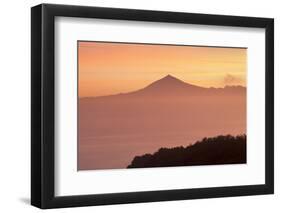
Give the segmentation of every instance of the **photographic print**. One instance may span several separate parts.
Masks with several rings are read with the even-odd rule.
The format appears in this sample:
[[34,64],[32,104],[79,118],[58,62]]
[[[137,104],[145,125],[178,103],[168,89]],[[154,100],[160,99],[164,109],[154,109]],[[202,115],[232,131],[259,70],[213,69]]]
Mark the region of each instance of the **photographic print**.
[[274,194],[274,19],[270,18],[188,13],[168,11],[160,11],[50,4],[40,4],[31,8],[31,204],[42,209],[85,206],[211,198],[270,194]]
[[113,169],[183,166],[230,164],[241,164],[246,163],[246,98],[247,48],[154,44],[103,42],[87,41],[78,41],[78,170]]

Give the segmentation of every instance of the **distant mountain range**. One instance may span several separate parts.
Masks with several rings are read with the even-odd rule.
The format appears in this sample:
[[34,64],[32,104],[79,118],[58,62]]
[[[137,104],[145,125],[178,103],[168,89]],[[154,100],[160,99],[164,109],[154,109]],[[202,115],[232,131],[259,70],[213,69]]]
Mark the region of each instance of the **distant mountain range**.
[[[126,93],[96,97],[95,98],[104,98],[111,97],[120,98],[121,96],[126,97],[134,97],[139,98],[142,96],[151,97],[155,98],[155,96],[161,97],[165,96],[167,97],[171,96],[175,97],[182,96],[207,95],[230,94],[241,93],[246,92],[246,88],[242,86],[226,86],[223,88],[216,88],[212,87],[208,88],[202,87],[187,83],[176,78],[171,75],[168,75],[160,79],[139,90]],[[86,97],[88,98],[92,98],[94,97]]]
[[245,91],[246,88],[241,86],[227,86],[223,88],[212,88],[214,87],[209,88],[201,87],[191,84],[187,83],[176,78],[170,75],[168,75],[163,78],[152,83],[146,87],[133,93],[134,94],[144,93],[148,94],[167,95],[184,94],[191,95],[195,93],[196,94],[210,94],[210,92],[230,92]]
[[206,88],[186,83],[170,75],[168,75],[163,78],[154,82],[142,89],[128,93],[97,97],[79,98],[79,112],[78,116],[79,130],[79,168],[84,169],[107,168],[124,168],[129,165],[134,156],[150,153],[162,147],[173,147],[182,145],[185,146],[200,138],[228,134],[236,135],[246,133],[246,88],[241,86],[227,86],[223,88]]

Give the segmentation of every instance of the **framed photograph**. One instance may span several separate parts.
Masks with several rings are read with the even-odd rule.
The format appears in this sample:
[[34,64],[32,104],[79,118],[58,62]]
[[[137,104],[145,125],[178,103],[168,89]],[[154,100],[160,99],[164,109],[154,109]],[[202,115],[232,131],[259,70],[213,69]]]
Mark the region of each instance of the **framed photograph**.
[[40,208],[51,208],[130,203],[267,194],[273,194],[274,188],[274,19],[268,18],[246,17],[108,8],[43,4],[31,8],[31,84],[32,130],[31,149],[31,204]]

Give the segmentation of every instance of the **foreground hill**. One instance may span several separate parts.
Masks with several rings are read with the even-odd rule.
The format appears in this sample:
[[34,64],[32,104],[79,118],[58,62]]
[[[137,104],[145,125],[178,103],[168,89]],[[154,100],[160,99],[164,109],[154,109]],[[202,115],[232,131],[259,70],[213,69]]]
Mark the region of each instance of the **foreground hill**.
[[240,135],[235,137],[230,135],[224,136],[219,136],[211,138],[204,138],[203,140],[199,141],[192,145],[185,147],[161,148],[153,154],[145,154],[141,156],[136,156],[128,167],[129,168],[161,167],[180,166],[203,165],[226,164],[237,164],[246,163],[246,135]]

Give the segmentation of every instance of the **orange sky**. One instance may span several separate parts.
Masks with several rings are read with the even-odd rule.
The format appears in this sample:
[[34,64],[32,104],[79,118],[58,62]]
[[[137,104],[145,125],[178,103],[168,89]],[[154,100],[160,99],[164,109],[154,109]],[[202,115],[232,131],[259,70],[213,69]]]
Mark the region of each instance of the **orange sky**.
[[243,48],[224,48],[202,47],[171,45],[156,45],[140,44],[93,42],[80,42],[78,44],[78,61],[79,83],[79,97],[100,96],[128,92],[140,89],[157,80],[169,74],[182,80],[189,83],[205,87],[223,87],[226,85],[241,85],[246,86],[247,54],[247,49]]

